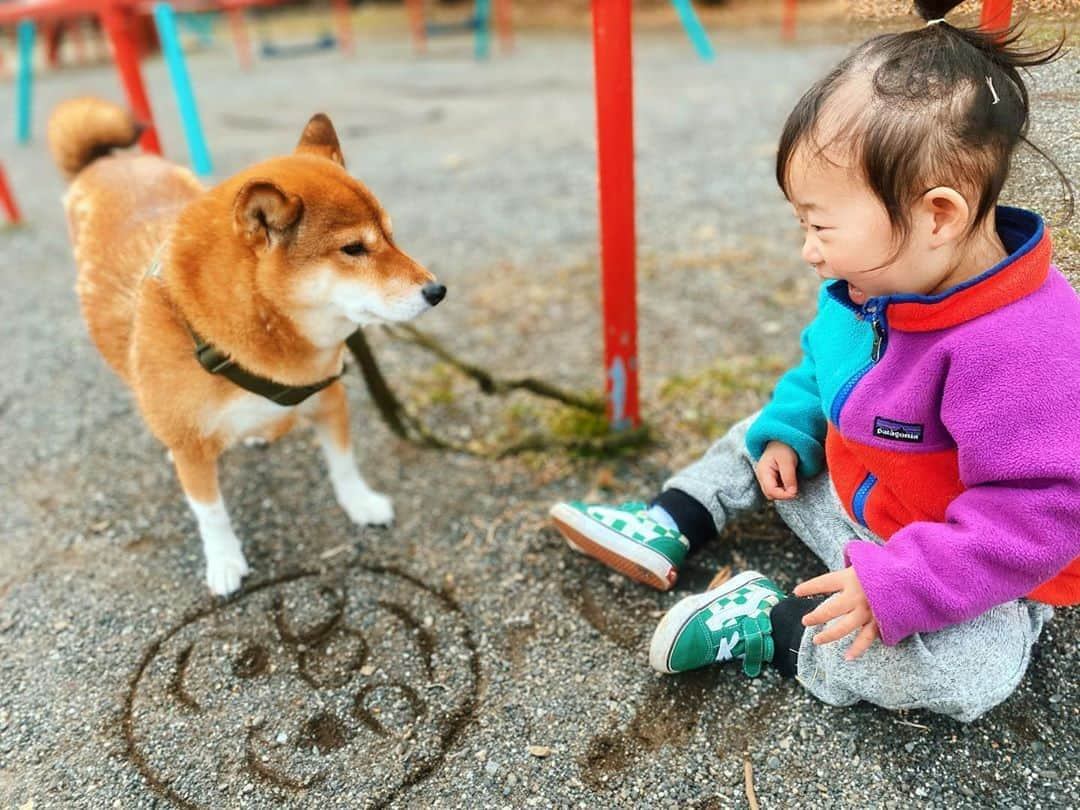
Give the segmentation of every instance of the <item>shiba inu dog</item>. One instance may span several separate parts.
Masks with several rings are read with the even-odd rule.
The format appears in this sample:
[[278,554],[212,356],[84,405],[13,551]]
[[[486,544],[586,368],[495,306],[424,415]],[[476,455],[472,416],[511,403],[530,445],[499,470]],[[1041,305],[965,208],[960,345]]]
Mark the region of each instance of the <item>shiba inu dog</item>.
[[370,191],[346,172],[339,142],[329,118],[319,113],[309,121],[293,153],[261,162],[207,190],[190,172],[154,156],[110,153],[135,143],[142,130],[124,109],[99,99],[83,98],[62,103],[52,114],[47,131],[54,160],[72,182],[63,200],[78,271],[76,288],[91,338],[110,366],[130,386],[148,428],[167,446],[200,532],[206,560],[206,581],[213,593],[224,596],[236,590],[249,569],[217,484],[217,457],[234,442],[251,437],[275,440],[301,420],[313,424],[327,463],[336,499],[357,524],[387,524],[394,518],[391,500],[369,488],[357,469],[351,446],[345,393],[341,381],[346,337],[364,324],[412,319],[440,302],[447,291],[432,274],[398,248],[392,236],[391,220]]

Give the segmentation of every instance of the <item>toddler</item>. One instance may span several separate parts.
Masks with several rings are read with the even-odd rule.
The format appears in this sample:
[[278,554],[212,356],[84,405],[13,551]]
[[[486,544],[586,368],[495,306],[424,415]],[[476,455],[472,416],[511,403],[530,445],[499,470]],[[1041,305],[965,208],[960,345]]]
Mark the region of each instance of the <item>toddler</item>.
[[616,507],[568,503],[554,505],[552,519],[573,547],[650,586],[669,589],[685,556],[715,536],[735,514],[775,501],[777,513],[830,570],[787,593],[753,570],[675,604],[657,626],[648,653],[653,667],[670,674],[736,658],[750,677],[768,663],[832,706],[865,700],[890,709],[923,708],[969,722],[1006,698],[1018,685],[1051,607],[1080,604],[1080,299],[1051,261],[1050,236],[1036,213],[997,205],[1014,150],[1026,135],[1029,96],[1019,70],[1057,55],[1020,49],[1015,38],[957,27],[942,19],[958,2],[916,2],[926,25],[914,31],[877,37],[862,45],[803,96],[787,120],[779,145],[776,176],[805,233],[802,255],[822,280],[817,315],[801,336],[802,362],[780,379],[766,408],[731,428],[701,459],[671,478],[651,504],[631,503]]

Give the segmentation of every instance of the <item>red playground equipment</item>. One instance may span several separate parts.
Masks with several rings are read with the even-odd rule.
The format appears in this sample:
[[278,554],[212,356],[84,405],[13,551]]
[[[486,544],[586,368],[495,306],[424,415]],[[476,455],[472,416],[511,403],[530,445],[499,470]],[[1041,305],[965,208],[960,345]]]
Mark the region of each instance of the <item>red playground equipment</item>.
[[604,335],[605,393],[609,423],[616,429],[639,425],[636,299],[636,273],[635,194],[633,148],[632,37],[630,0],[593,0],[594,46],[596,79],[595,84],[597,115]]
[[982,28],[996,31],[1008,28],[1012,15],[1013,0],[984,0],[983,4],[980,24]]
[[3,167],[0,163],[0,208],[3,208],[5,214],[11,224],[18,224],[21,220],[21,215],[9,187]]
[[[24,0],[20,2],[0,4],[0,27],[39,24],[47,27],[87,17],[97,17],[111,47],[111,53],[131,110],[147,127],[139,143],[148,152],[161,154],[161,148],[139,63],[144,51],[142,18],[153,10],[153,0]],[[184,11],[222,10],[230,14],[235,35],[242,10],[252,7],[281,4],[284,0],[177,0],[171,4]],[[20,125],[20,143],[29,140],[28,100],[25,108],[20,108],[18,117],[28,119]],[[246,41],[237,36],[237,47],[242,63],[245,59]],[[27,64],[24,93],[29,94],[29,69]],[[24,58],[29,61],[29,52]]]
[[11,3],[0,6],[0,26],[13,26],[21,22],[51,23],[87,16],[97,16],[111,45],[115,63],[131,109],[136,116],[148,125],[140,140],[140,145],[148,151],[160,155],[161,149],[139,66],[139,50],[136,28],[137,3],[133,0],[32,0],[28,2]]

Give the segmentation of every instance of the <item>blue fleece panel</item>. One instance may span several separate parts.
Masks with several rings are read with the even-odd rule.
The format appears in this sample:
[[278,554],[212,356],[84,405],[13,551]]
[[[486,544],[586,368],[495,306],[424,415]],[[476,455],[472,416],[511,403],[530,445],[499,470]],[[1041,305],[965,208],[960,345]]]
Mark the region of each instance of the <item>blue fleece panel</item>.
[[847,305],[828,293],[829,281],[821,286],[818,301],[818,314],[802,334],[803,362],[780,377],[770,401],[747,433],[747,448],[753,459],[759,459],[770,441],[779,441],[793,448],[799,457],[798,475],[803,478],[812,477],[824,468],[824,445],[829,415],[835,407],[841,407],[854,384],[869,367],[874,336],[872,327],[868,322],[852,317],[853,305]]

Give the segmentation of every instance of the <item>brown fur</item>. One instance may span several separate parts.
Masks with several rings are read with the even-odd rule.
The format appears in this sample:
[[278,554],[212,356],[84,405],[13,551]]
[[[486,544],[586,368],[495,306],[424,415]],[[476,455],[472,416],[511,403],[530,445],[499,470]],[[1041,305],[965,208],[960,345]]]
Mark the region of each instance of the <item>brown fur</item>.
[[53,159],[69,180],[94,160],[118,147],[133,146],[145,128],[133,119],[124,109],[92,97],[82,97],[63,102],[49,119],[47,136]]
[[[206,190],[190,172],[154,156],[114,155],[93,159],[110,148],[131,145],[137,136],[137,126],[120,107],[95,99],[81,99],[58,106],[49,124],[50,146],[60,168],[75,177],[64,200],[78,272],[77,290],[90,335],[108,363],[132,389],[148,427],[171,450],[183,488],[195,501],[210,502],[218,498],[216,459],[223,449],[241,437],[215,424],[217,416],[245,391],[199,367],[185,322],[251,372],[291,385],[309,385],[341,371],[344,345],[317,345],[302,327],[304,313],[296,304],[296,283],[319,272],[332,272],[333,278],[358,279],[378,289],[412,294],[435,278],[395,246],[386,215],[371,192],[345,172],[337,138],[329,119],[317,114],[308,125],[294,153],[262,162]],[[338,381],[302,406],[312,420],[328,428],[341,448],[349,447],[348,418],[343,388]],[[296,411],[248,431],[273,439],[288,431],[296,421]],[[359,260],[343,254],[341,245],[363,239],[370,241],[368,254]],[[161,265],[158,277],[147,276],[156,255]]]

